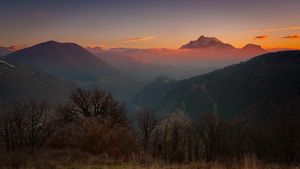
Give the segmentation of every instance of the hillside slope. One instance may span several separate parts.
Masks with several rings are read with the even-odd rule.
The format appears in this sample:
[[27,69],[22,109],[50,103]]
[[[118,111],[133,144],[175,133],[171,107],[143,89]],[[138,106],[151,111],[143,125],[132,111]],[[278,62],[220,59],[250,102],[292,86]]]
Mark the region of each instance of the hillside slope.
[[[162,113],[169,113],[180,107],[184,106],[185,111],[189,114],[192,119],[198,117],[200,113],[207,112],[215,112],[225,119],[251,117],[268,118],[275,115],[273,113],[297,113],[300,109],[298,105],[300,98],[300,51],[285,51],[281,52],[269,53],[254,58],[242,63],[230,66],[207,74],[176,82],[175,86],[165,95],[148,101],[155,104],[151,106]],[[156,100],[162,100],[158,104]]]
[[40,71],[31,68],[27,66],[16,66],[1,60],[0,61],[0,104],[6,103],[10,101],[34,99],[40,99],[49,101],[54,103],[55,102],[65,100],[69,95],[76,87],[73,83],[59,79]]

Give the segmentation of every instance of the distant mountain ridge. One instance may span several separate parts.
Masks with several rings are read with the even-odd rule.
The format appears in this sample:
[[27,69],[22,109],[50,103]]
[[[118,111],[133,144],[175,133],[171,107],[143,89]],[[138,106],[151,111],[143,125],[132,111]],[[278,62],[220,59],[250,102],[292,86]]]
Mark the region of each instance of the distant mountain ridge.
[[247,52],[265,52],[265,51],[261,46],[254,44],[248,44],[244,46],[244,47],[240,49],[236,48],[230,44],[226,43],[225,43],[221,41],[215,37],[207,37],[203,35],[202,35],[196,40],[191,41],[179,48],[182,49],[206,49],[210,48],[217,50],[230,50],[234,51],[234,50],[238,51]]
[[118,71],[109,65],[104,62],[96,56],[89,52],[85,49],[78,45],[73,43],[61,43],[54,41],[49,41],[47,42],[41,43],[28,48],[22,49],[16,52],[10,54],[4,57],[4,60],[14,63],[19,64],[29,65],[44,71],[50,74],[63,78],[73,80],[95,80],[99,79],[103,76],[107,76],[112,74],[118,72]]
[[[225,119],[253,117],[260,118],[271,118],[278,115],[283,115],[283,113],[298,113],[300,109],[298,105],[300,101],[300,51],[283,51],[281,52],[268,53],[251,59],[245,62],[220,69],[204,75],[178,81],[168,87],[168,92],[153,99],[139,99],[139,105],[146,105],[151,107],[162,113],[169,113],[179,108],[187,112],[192,119],[196,119],[201,113],[210,112],[214,112]],[[148,89],[147,85],[137,96],[143,95],[146,96],[161,91],[160,87]]]

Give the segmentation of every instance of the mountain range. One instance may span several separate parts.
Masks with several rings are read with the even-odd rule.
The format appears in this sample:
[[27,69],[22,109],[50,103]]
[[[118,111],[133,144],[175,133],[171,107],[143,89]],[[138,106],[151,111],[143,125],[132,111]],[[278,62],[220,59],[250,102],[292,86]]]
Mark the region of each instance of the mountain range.
[[[72,90],[78,86],[90,89],[99,87],[109,91],[119,100],[127,103],[131,110],[141,107],[150,107],[165,115],[175,110],[181,109],[194,119],[203,112],[214,112],[226,119],[230,119],[234,117],[255,116],[267,117],[271,112],[289,107],[291,112],[298,110],[294,103],[298,101],[300,81],[298,77],[300,70],[299,51],[288,51],[272,53],[268,53],[234,65],[219,69],[210,73],[214,68],[200,66],[194,68],[190,65],[156,64],[160,61],[182,60],[189,59],[184,54],[195,54],[191,58],[203,62],[201,53],[207,51],[222,49],[219,51],[230,51],[224,57],[212,56],[211,60],[228,60],[235,57],[229,55],[236,53],[266,53],[259,45],[249,44],[239,50],[215,38],[201,36],[198,40],[194,41],[191,50],[187,44],[181,49],[175,51],[163,49],[159,50],[149,49],[141,49],[137,50],[131,49],[108,50],[98,49],[86,49],[74,43],[61,43],[53,41],[44,42],[25,49],[17,50],[3,57],[0,68],[1,88],[1,101],[7,101],[13,98],[48,98],[52,100],[59,100],[66,97]],[[148,58],[157,60],[158,62],[147,61]],[[249,57],[240,56],[242,61]]]
[[182,49],[207,49],[220,50],[239,51],[247,53],[247,52],[254,53],[259,53],[266,52],[261,46],[253,44],[248,44],[244,46],[244,47],[240,49],[236,48],[230,44],[226,43],[225,43],[221,41],[215,37],[207,37],[203,35],[202,35],[196,40],[191,41],[179,48]]
[[[178,49],[168,49],[164,48],[158,49],[143,49],[121,48],[116,48],[105,50],[111,54],[117,54],[123,56],[128,56],[133,59],[145,63],[159,65],[171,65],[176,67],[179,66],[187,65],[191,67],[203,68],[216,67],[222,67],[237,63],[258,55],[269,52],[260,46],[255,44],[248,44],[241,48],[237,48],[232,45],[228,43],[224,43],[215,37],[207,37],[202,35],[196,40],[191,41]],[[193,70],[190,71],[193,72]]]

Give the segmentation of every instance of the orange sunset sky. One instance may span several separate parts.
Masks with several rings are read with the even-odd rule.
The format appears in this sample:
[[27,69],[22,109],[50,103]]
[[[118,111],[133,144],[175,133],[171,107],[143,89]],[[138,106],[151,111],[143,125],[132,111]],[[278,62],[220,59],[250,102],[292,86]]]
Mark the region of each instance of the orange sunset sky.
[[77,0],[71,1],[42,1],[30,0],[28,1],[5,1],[1,4],[0,9],[1,28],[0,31],[0,46],[28,46],[45,41],[52,40],[64,42],[74,42],[86,46],[100,46],[104,48],[126,47],[131,48],[170,48],[175,49],[191,40],[197,39],[201,35],[216,37],[239,48],[248,43],[253,43],[258,44],[267,49],[280,48],[285,48],[300,49],[300,0],[254,0],[250,1],[230,0],[225,1],[217,0],[206,1],[196,0],[191,0],[181,1],[177,0],[153,1],[132,0],[124,1],[119,0],[107,1],[81,1]]

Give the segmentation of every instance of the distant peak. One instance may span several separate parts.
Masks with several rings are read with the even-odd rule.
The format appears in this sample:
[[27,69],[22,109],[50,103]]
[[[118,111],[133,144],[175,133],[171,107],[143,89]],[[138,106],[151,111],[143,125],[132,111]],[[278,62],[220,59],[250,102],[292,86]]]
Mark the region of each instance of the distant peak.
[[34,46],[57,46],[61,44],[62,43],[52,40],[44,42],[43,42],[36,45]]
[[50,41],[47,41],[41,44],[60,44],[62,43],[52,40],[48,40]]
[[215,37],[207,37],[203,35],[201,35],[198,39],[197,41],[201,41],[208,40],[210,41],[223,42],[221,41]]
[[54,40],[50,40],[42,43],[43,44],[74,44],[76,43],[68,42],[59,42]]
[[261,51],[265,51],[260,45],[254,44],[248,43],[250,44],[246,44],[242,49],[243,50],[251,50],[254,51],[252,50]]
[[255,44],[249,43],[245,45],[244,48],[247,47],[260,47],[262,46]]
[[48,41],[35,45],[38,46],[51,46],[55,47],[66,46],[81,47],[81,46],[75,43],[69,42],[59,42],[52,40]]
[[202,35],[197,39],[200,40],[206,38],[204,35]]
[[182,46],[181,49],[201,49],[211,47],[215,47],[225,49],[234,49],[234,47],[232,45],[224,43],[215,37],[207,37],[203,35],[202,35],[196,40],[190,41],[189,43]]

